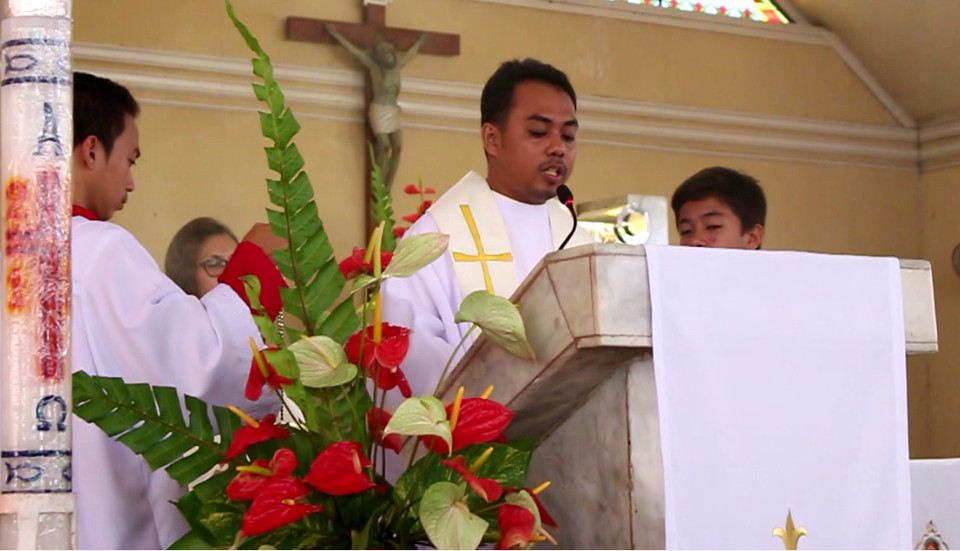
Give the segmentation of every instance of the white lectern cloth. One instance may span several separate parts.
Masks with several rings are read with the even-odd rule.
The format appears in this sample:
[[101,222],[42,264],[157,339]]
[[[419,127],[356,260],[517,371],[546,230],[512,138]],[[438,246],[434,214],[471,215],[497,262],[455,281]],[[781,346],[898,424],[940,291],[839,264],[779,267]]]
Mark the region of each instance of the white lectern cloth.
[[904,329],[899,263],[896,259],[799,253],[663,247],[648,247],[654,357],[664,465],[666,545],[668,549],[783,549],[783,543],[771,533],[784,525],[789,509],[797,526],[807,530],[799,549],[903,549],[911,547],[911,524]]
[[913,535],[912,539],[914,546],[919,542],[927,530],[928,524],[932,521],[946,545],[956,548],[960,543],[960,459],[955,458],[947,459],[928,459],[914,460],[910,461],[912,496]]

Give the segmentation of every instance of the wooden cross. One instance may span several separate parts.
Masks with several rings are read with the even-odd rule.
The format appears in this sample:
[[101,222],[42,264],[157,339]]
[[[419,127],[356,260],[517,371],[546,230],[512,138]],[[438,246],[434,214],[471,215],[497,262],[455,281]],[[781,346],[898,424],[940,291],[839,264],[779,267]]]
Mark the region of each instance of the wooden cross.
[[[411,29],[387,27],[385,20],[385,5],[371,5],[370,0],[364,0],[364,20],[362,24],[288,16],[286,23],[286,38],[292,40],[337,44],[336,40],[326,31],[325,26],[331,24],[338,33],[357,46],[369,46],[378,33],[396,44],[398,50],[407,51],[423,34],[429,34],[429,39],[420,47],[419,53],[436,55],[457,56],[460,51],[460,35]],[[371,210],[373,196],[369,178],[371,167],[370,160],[364,147],[364,155],[367,160],[364,180],[366,184],[365,201],[366,199],[365,218],[368,234],[374,227]],[[371,102],[373,95],[371,81],[368,74],[365,78],[365,106]],[[366,138],[369,143],[376,143],[368,120],[366,127]]]

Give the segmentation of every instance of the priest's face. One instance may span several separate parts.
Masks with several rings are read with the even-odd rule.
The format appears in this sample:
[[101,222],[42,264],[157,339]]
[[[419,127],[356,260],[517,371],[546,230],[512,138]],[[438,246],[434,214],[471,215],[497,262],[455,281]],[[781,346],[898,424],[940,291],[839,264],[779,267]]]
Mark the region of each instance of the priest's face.
[[762,242],[764,227],[759,224],[745,230],[740,219],[727,204],[715,197],[709,197],[698,201],[690,201],[682,205],[679,210],[677,225],[681,245],[723,248],[758,249]]
[[132,174],[132,167],[140,156],[138,127],[133,116],[126,114],[124,130],[115,140],[113,147],[108,156],[102,144],[98,142],[93,149],[92,174],[92,185],[89,186],[87,207],[94,211],[102,220],[108,220],[118,211],[122,209],[128,197],[128,193],[134,191],[134,180]]
[[525,81],[515,86],[511,110],[502,126],[491,122],[484,124],[482,132],[488,163],[487,179],[492,189],[515,200],[530,204],[541,204],[556,196],[557,187],[566,182],[572,173],[576,157],[576,135],[578,128],[573,100],[563,90],[545,82]]

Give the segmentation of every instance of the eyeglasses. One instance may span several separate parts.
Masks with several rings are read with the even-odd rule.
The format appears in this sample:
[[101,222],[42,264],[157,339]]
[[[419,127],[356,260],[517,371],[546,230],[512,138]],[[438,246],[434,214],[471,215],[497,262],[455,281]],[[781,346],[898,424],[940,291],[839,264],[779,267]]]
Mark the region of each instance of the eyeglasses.
[[214,255],[197,263],[197,267],[202,267],[208,276],[216,278],[222,274],[229,261],[229,260],[218,255]]

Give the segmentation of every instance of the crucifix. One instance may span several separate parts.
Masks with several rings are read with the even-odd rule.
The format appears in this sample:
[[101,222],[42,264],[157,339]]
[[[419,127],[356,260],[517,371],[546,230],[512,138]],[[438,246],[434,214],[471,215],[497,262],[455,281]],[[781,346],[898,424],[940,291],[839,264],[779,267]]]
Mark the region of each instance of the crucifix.
[[[365,103],[368,107],[367,112],[366,138],[374,147],[376,161],[382,171],[386,188],[390,190],[399,165],[402,142],[402,132],[398,100],[401,68],[418,53],[453,56],[459,54],[460,35],[390,27],[385,23],[385,9],[390,0],[364,0],[364,22],[359,24],[291,16],[287,18],[286,35],[287,39],[323,43],[338,43],[365,67]],[[373,199],[369,176],[372,167],[367,156],[365,183],[367,181],[365,219],[368,232],[372,230],[373,223],[370,205]],[[407,52],[398,59],[397,50]]]

